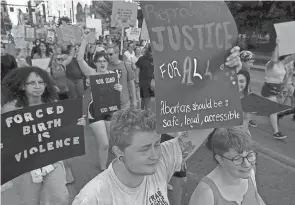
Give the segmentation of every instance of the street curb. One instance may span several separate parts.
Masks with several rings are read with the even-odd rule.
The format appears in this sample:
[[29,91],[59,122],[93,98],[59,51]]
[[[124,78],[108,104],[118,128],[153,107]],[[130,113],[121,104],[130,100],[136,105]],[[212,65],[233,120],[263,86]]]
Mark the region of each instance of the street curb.
[[255,142],[254,145],[257,151],[270,157],[274,159],[291,167],[295,168],[295,159],[293,159],[289,157],[278,153],[268,148],[266,148],[260,145],[259,143]]

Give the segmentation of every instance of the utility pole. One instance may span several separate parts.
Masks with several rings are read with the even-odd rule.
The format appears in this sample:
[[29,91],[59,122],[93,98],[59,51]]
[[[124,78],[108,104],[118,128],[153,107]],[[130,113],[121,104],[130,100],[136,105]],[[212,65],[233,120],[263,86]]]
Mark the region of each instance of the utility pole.
[[73,25],[75,21],[75,17],[74,12],[75,14],[74,9],[74,4],[73,0],[72,1],[72,23]]

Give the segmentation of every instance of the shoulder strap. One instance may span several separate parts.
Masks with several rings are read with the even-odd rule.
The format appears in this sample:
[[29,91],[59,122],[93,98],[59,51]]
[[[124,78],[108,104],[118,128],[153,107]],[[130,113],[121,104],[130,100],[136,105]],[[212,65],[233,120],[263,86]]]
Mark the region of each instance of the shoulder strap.
[[209,177],[206,176],[202,178],[201,181],[207,184],[211,189],[213,193],[214,201],[214,205],[217,205],[217,201],[216,196],[217,194],[220,198],[221,196],[221,195],[216,185]]

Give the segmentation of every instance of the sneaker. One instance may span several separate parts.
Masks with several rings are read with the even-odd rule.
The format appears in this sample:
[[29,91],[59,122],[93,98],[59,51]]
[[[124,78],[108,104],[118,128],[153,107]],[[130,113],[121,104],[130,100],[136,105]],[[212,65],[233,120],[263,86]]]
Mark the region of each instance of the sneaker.
[[248,124],[252,127],[255,127],[256,129],[257,125],[253,120],[250,120]]
[[281,132],[276,132],[278,133],[273,134],[273,138],[276,139],[283,139],[287,138],[287,136],[282,134]]

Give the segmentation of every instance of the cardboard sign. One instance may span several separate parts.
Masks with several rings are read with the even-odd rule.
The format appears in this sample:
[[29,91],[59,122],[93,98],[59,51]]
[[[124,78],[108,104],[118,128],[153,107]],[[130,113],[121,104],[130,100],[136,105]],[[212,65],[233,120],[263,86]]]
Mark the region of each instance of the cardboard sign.
[[92,76],[90,78],[91,88],[93,99],[94,110],[96,119],[101,119],[103,114],[104,115],[111,113],[120,109],[120,92],[114,89],[114,85],[118,83],[118,74],[116,73],[109,73],[111,74],[107,74]]
[[101,19],[93,19],[89,17],[86,20],[86,27],[89,28],[95,28],[95,30],[97,33],[97,35],[102,35],[102,28]]
[[132,27],[136,25],[137,15],[137,3],[122,2],[118,1],[113,1],[112,13],[111,20],[111,27],[118,27],[122,28],[128,27]]
[[50,58],[45,58],[43,59],[32,59],[32,65],[35,66],[39,67],[45,70],[47,69],[50,61]]
[[287,55],[295,53],[295,47],[289,45],[295,45],[294,32],[295,34],[295,21],[291,21],[291,22],[280,23],[278,24],[274,24],[275,29],[277,34],[277,38],[278,38],[280,42],[279,45],[279,54],[280,56]]
[[65,27],[60,27],[56,29],[58,39],[62,42],[60,43],[70,44],[72,40],[75,44],[80,44],[82,40],[81,39],[82,33],[82,29],[80,27],[74,26],[63,26]]
[[76,99],[74,100],[67,100],[30,107],[5,113],[1,115],[2,120],[1,125],[2,131],[1,142],[4,146],[1,150],[1,185],[11,180],[20,175],[28,172],[56,162],[62,160],[85,154],[84,135],[83,127],[77,125],[77,121],[82,115],[82,99]]
[[36,29],[36,34],[38,39],[46,39],[47,33],[47,28],[43,27],[41,28]]
[[268,99],[258,95],[254,93],[251,93],[245,97],[241,99],[242,106],[242,110],[245,112],[254,113],[257,115],[262,116],[269,116],[272,114],[280,112],[292,108],[292,107],[285,105],[280,104],[276,102],[274,102]]
[[132,41],[136,40],[134,41],[139,41],[139,39],[141,32],[141,28],[137,28],[133,27],[134,28],[130,28],[128,33],[127,34],[128,40]]
[[146,22],[144,18],[143,21],[142,26],[140,39],[143,40],[150,40],[148,32]]
[[53,30],[49,30],[47,31],[46,42],[51,44],[55,42],[55,31]]
[[142,9],[146,21],[152,48],[154,64],[156,105],[157,130],[158,134],[182,131],[193,129],[202,129],[216,127],[228,127],[242,124],[242,115],[241,104],[238,89],[236,71],[225,66],[224,67],[225,59],[229,56],[231,48],[235,46],[237,42],[238,36],[237,28],[234,20],[228,8],[225,3],[221,1],[211,2],[198,1],[172,2],[167,3],[160,1],[141,1]]
[[36,38],[36,29],[33,27],[25,27],[25,40],[28,41],[34,41]]

